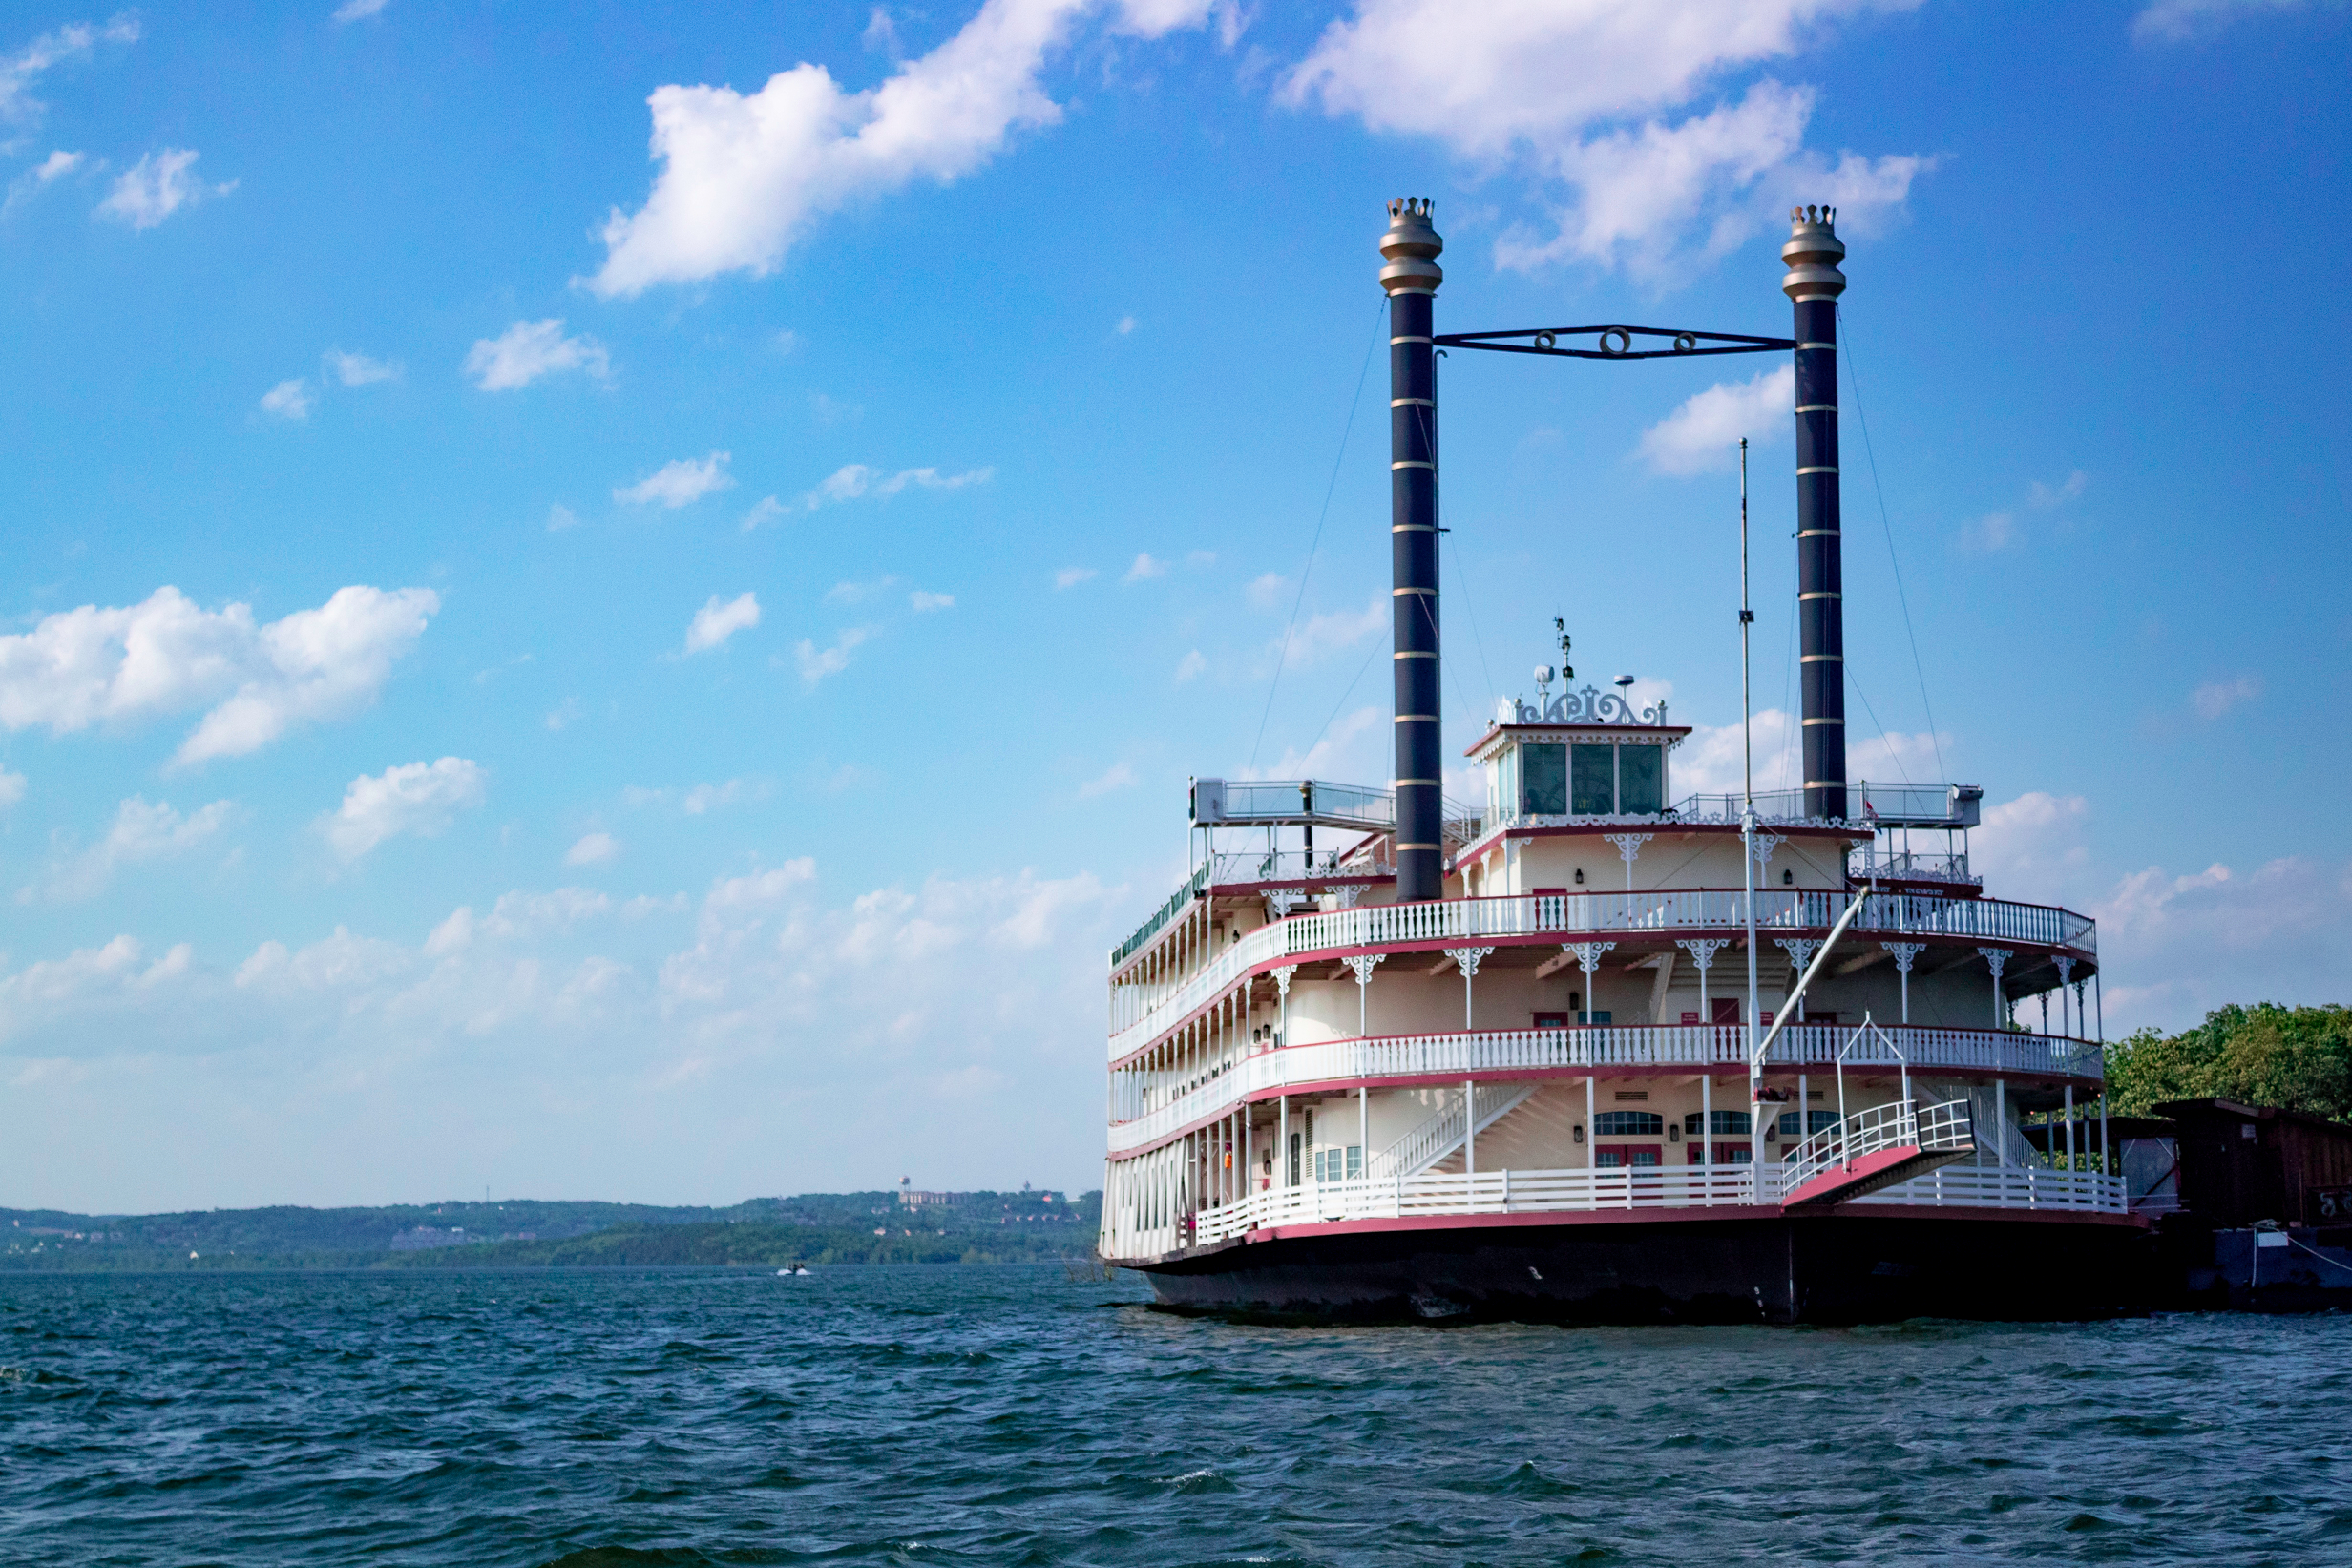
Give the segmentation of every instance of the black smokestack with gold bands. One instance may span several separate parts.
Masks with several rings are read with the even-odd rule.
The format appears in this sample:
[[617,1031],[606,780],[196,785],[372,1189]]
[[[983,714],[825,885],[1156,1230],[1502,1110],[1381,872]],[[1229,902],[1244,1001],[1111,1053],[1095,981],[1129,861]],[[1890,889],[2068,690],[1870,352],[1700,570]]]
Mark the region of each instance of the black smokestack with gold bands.
[[1834,233],[1835,209],[1823,206],[1793,209],[1792,237],[1780,253],[1790,268],[1782,284],[1795,308],[1795,383],[1802,742],[1804,810],[1808,817],[1840,819],[1848,817],[1842,627],[1842,581],[1837,356],[1838,301],[1847,284],[1839,265],[1846,249]]
[[1401,904],[1438,899],[1442,889],[1442,773],[1440,733],[1436,416],[1432,334],[1434,295],[1443,279],[1436,261],[1443,246],[1430,220],[1432,204],[1427,199],[1401,199],[1389,203],[1390,226],[1381,242],[1381,282],[1390,300],[1392,527],[1396,900]]

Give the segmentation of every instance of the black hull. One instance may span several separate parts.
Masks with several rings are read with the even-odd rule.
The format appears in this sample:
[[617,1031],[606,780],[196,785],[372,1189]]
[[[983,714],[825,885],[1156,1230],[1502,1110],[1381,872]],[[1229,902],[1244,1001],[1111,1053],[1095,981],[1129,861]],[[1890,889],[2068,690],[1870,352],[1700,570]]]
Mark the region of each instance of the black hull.
[[2054,1219],[1799,1215],[1627,1223],[1360,1230],[1280,1237],[1144,1265],[1161,1307],[1174,1310],[1313,1322],[1474,1319],[1594,1324],[1757,1323],[1863,1324],[1927,1316],[2003,1321],[2087,1320],[2145,1311],[2150,1304],[2148,1236],[2135,1226]]

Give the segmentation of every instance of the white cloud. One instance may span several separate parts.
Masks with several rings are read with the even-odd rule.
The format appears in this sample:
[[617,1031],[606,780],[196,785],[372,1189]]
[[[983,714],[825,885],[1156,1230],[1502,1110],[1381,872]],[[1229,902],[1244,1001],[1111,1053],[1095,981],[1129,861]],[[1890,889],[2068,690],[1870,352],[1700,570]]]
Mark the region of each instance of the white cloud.
[[237,180],[208,186],[189,173],[200,155],[192,150],[168,148],[143,157],[118,178],[98,210],[99,215],[129,224],[136,232],[156,227],[179,209],[236,190]]
[[403,374],[403,367],[397,363],[375,360],[367,355],[330,349],[323,357],[323,364],[342,386],[351,387],[396,380]]
[[[1963,530],[1963,542],[1982,550],[2000,551],[2018,541],[2020,529],[2016,509],[1991,512]],[[2055,487],[2038,480],[2029,482],[2022,509],[2036,512],[2055,511],[2081,496],[2087,487],[2087,474],[2078,470]]]
[[40,35],[16,53],[0,58],[0,121],[36,122],[45,106],[31,96],[31,87],[45,73],[55,66],[87,58],[99,43],[131,43],[141,37],[141,22],[136,12],[124,11],[101,26],[88,23],[71,24]]
[[24,774],[12,771],[0,764],[0,809],[11,807],[22,801],[28,789],[28,780]]
[[332,12],[332,19],[338,23],[346,24],[358,20],[374,17],[384,10],[389,0],[346,0]]
[[2227,680],[2207,682],[2200,685],[2191,694],[2191,705],[2198,718],[2209,721],[2217,720],[2238,705],[2254,700],[2261,694],[2262,684],[2258,679],[2246,676]]
[[1187,683],[1207,671],[1208,665],[1206,658],[1198,648],[1189,651],[1180,661],[1173,678],[1175,683],[1180,685]]
[[1131,315],[1126,315],[1122,317],[1116,324],[1115,330],[1118,335],[1124,336],[1132,334],[1138,324],[1137,319]]
[[737,632],[754,628],[760,623],[761,610],[754,593],[748,591],[724,604],[715,594],[693,617],[685,638],[684,652],[691,654],[718,647]]
[[[1253,773],[1245,771],[1241,776],[1262,779],[1354,779],[1383,782],[1390,776],[1391,757],[1380,752],[1392,732],[1386,709],[1368,705],[1340,717],[1303,752],[1292,746],[1268,766]],[[1446,791],[1458,798],[1473,798],[1449,780]]]
[[[814,219],[862,199],[887,194],[922,178],[947,183],[986,164],[1016,130],[1056,122],[1061,113],[1037,80],[1047,57],[1065,43],[1073,23],[1099,0],[989,0],[955,36],[870,92],[846,93],[821,65],[804,63],[775,75],[749,96],[724,87],[666,85],[651,94],[652,157],[663,165],[644,207],[628,216],[614,208],[602,231],[608,259],[588,285],[601,296],[631,295],[659,283],[695,282],[733,271],[770,274]],[[1119,30],[1151,37],[1203,20],[1213,9],[1212,0],[1120,0],[1114,8]]]
[[853,604],[865,602],[897,586],[900,579],[894,576],[886,576],[867,582],[844,581],[836,584],[825,595],[825,602]]
[[1245,598],[1250,606],[1263,610],[1280,608],[1289,586],[1286,576],[1278,573],[1269,572],[1254,579],[1245,588]]
[[[1287,640],[1287,663],[1291,668],[1310,665],[1339,651],[1354,647],[1367,638],[1392,627],[1392,606],[1386,597],[1376,597],[1360,612],[1334,611],[1312,616],[1292,629]],[[1266,644],[1270,659],[1283,658],[1286,640],[1278,638]]]
[[1147,553],[1140,553],[1123,577],[1123,582],[1131,583],[1164,576],[1169,568],[1166,562],[1156,558]]
[[[119,868],[178,856],[213,837],[228,821],[234,809],[229,801],[219,801],[184,816],[167,803],[149,803],[139,796],[122,801],[105,837],[87,849],[63,859],[53,869],[44,892],[52,899],[66,900],[90,898],[104,890]],[[29,887],[20,893],[20,900],[30,900],[34,890]]]
[[2139,42],[2177,42],[2219,31],[2239,18],[2256,15],[2271,15],[2306,10],[2307,0],[2156,0],[2133,18],[2132,36]]
[[295,724],[343,717],[371,701],[398,658],[413,646],[439,605],[430,590],[341,589],[323,606],[259,626],[243,603],[208,613],[167,586],[137,606],[100,609],[92,605],[45,617],[31,632],[0,637],[0,724],[11,730],[42,725],[62,734],[102,723],[127,723],[196,708],[209,709],[176,759],[182,763],[256,751]]
[[915,613],[920,614],[935,612],[953,608],[956,602],[954,595],[917,590],[910,594],[910,607]]
[[682,801],[682,809],[688,815],[701,815],[737,802],[751,791],[743,779],[732,779],[720,784],[700,784],[688,790]]
[[265,412],[289,421],[305,420],[314,403],[305,381],[300,377],[278,383],[259,400],[260,406]]
[[1658,472],[1681,476],[1735,465],[1737,441],[1744,435],[1756,445],[1770,444],[1786,437],[1793,423],[1794,367],[1782,365],[1741,383],[1721,383],[1687,399],[1667,418],[1644,432],[1638,452]]
[[620,841],[607,831],[593,831],[584,835],[573,845],[564,857],[564,864],[569,867],[577,867],[607,864],[616,859],[620,851]]
[[579,519],[569,508],[560,503],[551,505],[546,527],[549,532],[561,532],[578,526]]
[[1065,590],[1094,578],[1100,575],[1094,568],[1069,567],[1059,570],[1055,575],[1054,583],[1057,590]]
[[1119,763],[1114,764],[1098,777],[1081,784],[1077,792],[1079,799],[1092,799],[1119,789],[1132,786],[1138,782],[1136,773],[1128,763]]
[[1843,199],[1842,222],[1900,203],[1926,159],[1844,155],[1833,165],[1802,146],[1814,105],[1812,90],[1763,79],[1735,101],[1687,114],[1732,72],[1792,55],[1825,35],[1825,22],[1868,10],[1904,9],[1913,0],[1496,0],[1469,9],[1446,0],[1358,0],[1352,16],[1333,23],[1281,89],[1285,101],[1359,118],[1373,131],[1433,137],[1478,170],[1514,169],[1529,178],[1556,231],[1550,239],[1512,231],[1496,249],[1502,264],[1525,267],[1569,259],[1661,273],[1688,249],[1717,256],[1760,228],[1774,204]]
[[[1727,794],[1739,792],[1743,785],[1743,750],[1741,726],[1733,723],[1720,726],[1698,725],[1670,759],[1670,793],[1679,798],[1694,794]],[[1787,762],[1798,728],[1794,716],[1775,708],[1767,708],[1752,715],[1754,786],[1759,791],[1788,787],[1796,782]]]
[[358,777],[351,782],[337,813],[323,822],[329,840],[344,860],[358,860],[388,838],[404,833],[433,837],[447,830],[459,811],[481,806],[485,797],[486,771],[472,761],[451,756],[430,763],[422,762],[389,767],[382,775]]
[[820,651],[811,640],[803,639],[795,650],[799,672],[806,685],[813,687],[825,679],[845,670],[850,664],[852,651],[871,637],[871,630],[863,628],[849,628],[840,633],[832,646]]
[[565,338],[562,319],[548,319],[534,323],[517,321],[497,338],[477,340],[471,347],[463,367],[482,390],[518,389],[546,375],[578,370],[600,382],[610,378],[609,352],[599,341],[586,334]]
[[771,494],[764,498],[748,511],[742,523],[742,532],[751,532],[770,522],[778,520],[789,513],[789,510],[775,496]]
[[634,485],[614,490],[614,500],[626,504],[658,504],[665,509],[678,510],[710,493],[732,487],[735,481],[725,470],[732,455],[726,451],[714,451],[703,459],[677,459]]
[[986,482],[993,477],[994,468],[983,468],[957,474],[942,474],[933,466],[887,473],[856,463],[841,468],[802,497],[802,507],[811,512],[824,505],[863,497],[891,498],[911,488],[937,491],[952,491]]
[[0,219],[14,210],[20,203],[61,178],[88,165],[88,157],[84,153],[53,150],[44,161],[11,180],[8,187],[5,200],[0,200]]

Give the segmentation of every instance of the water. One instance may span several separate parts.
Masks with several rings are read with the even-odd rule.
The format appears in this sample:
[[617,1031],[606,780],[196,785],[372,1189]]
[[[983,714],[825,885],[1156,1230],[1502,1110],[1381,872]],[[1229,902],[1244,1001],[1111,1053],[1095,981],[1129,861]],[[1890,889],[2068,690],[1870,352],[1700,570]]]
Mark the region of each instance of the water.
[[734,1272],[0,1277],[0,1559],[11,1564],[769,1564],[1676,1563],[2352,1562],[2352,1318],[2184,1317],[2060,1328],[1926,1323],[1883,1329],[1564,1329],[1511,1326],[1295,1330],[1184,1320],[1144,1310],[1137,1283],[1073,1283],[1060,1267],[835,1268],[796,1279]]

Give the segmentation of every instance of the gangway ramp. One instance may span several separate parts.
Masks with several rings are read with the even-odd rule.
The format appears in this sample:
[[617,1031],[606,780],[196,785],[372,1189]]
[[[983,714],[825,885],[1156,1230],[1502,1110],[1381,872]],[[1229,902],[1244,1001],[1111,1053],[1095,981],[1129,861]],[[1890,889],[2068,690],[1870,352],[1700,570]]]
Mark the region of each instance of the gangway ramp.
[[1848,1201],[1965,1158],[1976,1152],[1968,1101],[1961,1099],[1922,1107],[1910,1099],[1856,1113],[1802,1142],[1783,1166],[1781,1204],[1785,1207],[1820,1207]]

